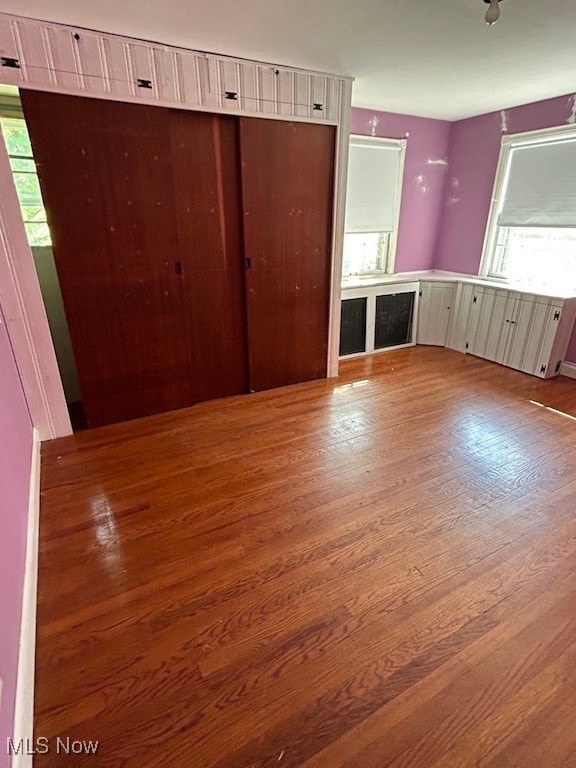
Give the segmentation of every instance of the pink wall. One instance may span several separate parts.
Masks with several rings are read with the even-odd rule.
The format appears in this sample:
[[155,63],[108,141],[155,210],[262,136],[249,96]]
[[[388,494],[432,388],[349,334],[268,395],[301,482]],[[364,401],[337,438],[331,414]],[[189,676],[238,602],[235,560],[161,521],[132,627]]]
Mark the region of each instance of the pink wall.
[[352,112],[351,129],[352,134],[372,135],[373,121],[377,120],[374,136],[403,139],[409,132],[406,154],[396,260],[396,271],[412,271],[432,268],[442,205],[449,146],[450,123],[446,121],[354,108]]
[[0,674],[4,683],[0,716],[0,768],[8,768],[9,760],[6,751],[6,738],[12,735],[16,682],[26,545],[29,486],[32,445],[32,426],[1,310],[0,311]]
[[[460,121],[451,125],[449,165],[444,204],[440,224],[440,230],[434,262],[435,268],[474,274],[478,273],[502,135],[506,133],[516,133],[533,130],[574,122],[574,97],[570,95],[521,106]],[[567,360],[576,361],[576,332],[574,332],[567,355]]]

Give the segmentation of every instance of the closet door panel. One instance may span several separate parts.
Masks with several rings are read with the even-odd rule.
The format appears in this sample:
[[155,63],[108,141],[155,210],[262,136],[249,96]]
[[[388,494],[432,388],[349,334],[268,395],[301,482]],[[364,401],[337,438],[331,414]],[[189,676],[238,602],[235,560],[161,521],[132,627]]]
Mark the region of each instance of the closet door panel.
[[238,144],[238,120],[233,117],[188,112],[172,111],[170,130],[175,196],[179,203],[176,225],[180,243],[185,332],[189,341],[191,361],[194,399],[199,401],[248,391],[245,300],[240,198],[241,189]]
[[187,341],[182,322],[183,310],[181,278],[175,268],[180,246],[177,233],[169,134],[159,108],[36,92],[22,92],[22,98],[32,142],[51,231],[55,258],[76,360],[88,424],[99,425],[186,406],[193,402]]
[[326,376],[328,327],[335,130],[329,126],[254,118],[241,118],[240,125],[245,246],[250,382],[252,390],[266,389]]

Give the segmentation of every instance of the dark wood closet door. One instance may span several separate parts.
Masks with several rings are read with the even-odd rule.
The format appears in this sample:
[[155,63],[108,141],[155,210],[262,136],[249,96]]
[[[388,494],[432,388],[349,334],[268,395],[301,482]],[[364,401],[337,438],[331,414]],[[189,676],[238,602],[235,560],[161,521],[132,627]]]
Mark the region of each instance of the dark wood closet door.
[[329,296],[331,265],[331,245],[335,143],[335,129],[330,126],[242,117],[240,124],[245,255],[248,267],[246,273],[250,382],[252,390],[262,390],[325,376],[327,364]]
[[192,404],[192,395],[187,341],[182,329],[183,313],[180,280],[174,267],[179,251],[171,168],[170,138],[160,109],[38,92],[22,91],[22,102],[31,138],[50,227],[56,264],[72,341],[88,423],[95,426]]
[[[183,407],[203,399],[247,390],[243,303],[231,313],[228,300],[243,291],[239,246],[232,248],[227,232],[239,227],[238,195],[230,195],[238,174],[233,154],[234,140],[228,121],[222,131],[223,158],[219,156],[219,137],[207,151],[185,135],[205,141],[206,136],[218,135],[218,118],[190,112],[36,92],[21,93],[53,239],[55,257],[89,425],[97,425]],[[196,190],[206,184],[211,193],[211,217],[197,203]],[[221,180],[232,167],[233,179]]]
[[181,245],[182,279],[186,331],[190,345],[194,399],[199,401],[248,391],[248,371],[244,277],[241,218],[241,190],[237,118],[179,111],[173,111],[170,126],[171,135],[174,182],[178,195],[176,225]]

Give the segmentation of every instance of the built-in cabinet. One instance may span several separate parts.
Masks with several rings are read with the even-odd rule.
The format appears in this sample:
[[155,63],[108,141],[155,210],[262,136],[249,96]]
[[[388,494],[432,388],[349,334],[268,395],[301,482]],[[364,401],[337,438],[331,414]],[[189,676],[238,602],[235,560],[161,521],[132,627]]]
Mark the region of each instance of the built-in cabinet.
[[[370,346],[373,332],[373,297],[384,291],[394,295],[402,290],[418,292],[414,307],[415,344],[445,346],[463,353],[472,354],[542,378],[548,378],[559,373],[568,345],[576,317],[576,298],[544,295],[456,279],[422,279],[417,282],[400,282],[377,286],[345,288],[342,293],[342,330],[341,355],[345,356],[378,351],[377,344]],[[397,322],[388,317],[383,323]]]
[[566,351],[576,316],[576,299],[555,297],[471,284],[459,284],[454,320],[445,346],[471,354],[547,379],[559,373]]

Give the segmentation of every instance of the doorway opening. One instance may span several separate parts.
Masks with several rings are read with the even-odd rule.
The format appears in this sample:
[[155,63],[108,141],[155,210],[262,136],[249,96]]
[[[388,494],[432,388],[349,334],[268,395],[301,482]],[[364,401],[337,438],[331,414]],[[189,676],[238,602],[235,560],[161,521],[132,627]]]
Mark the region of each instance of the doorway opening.
[[37,174],[35,162],[18,88],[10,85],[0,85],[0,126],[8,155],[19,200],[25,228],[35,265],[72,425],[74,430],[83,429],[86,425],[77,369],[52,248],[51,238]]

